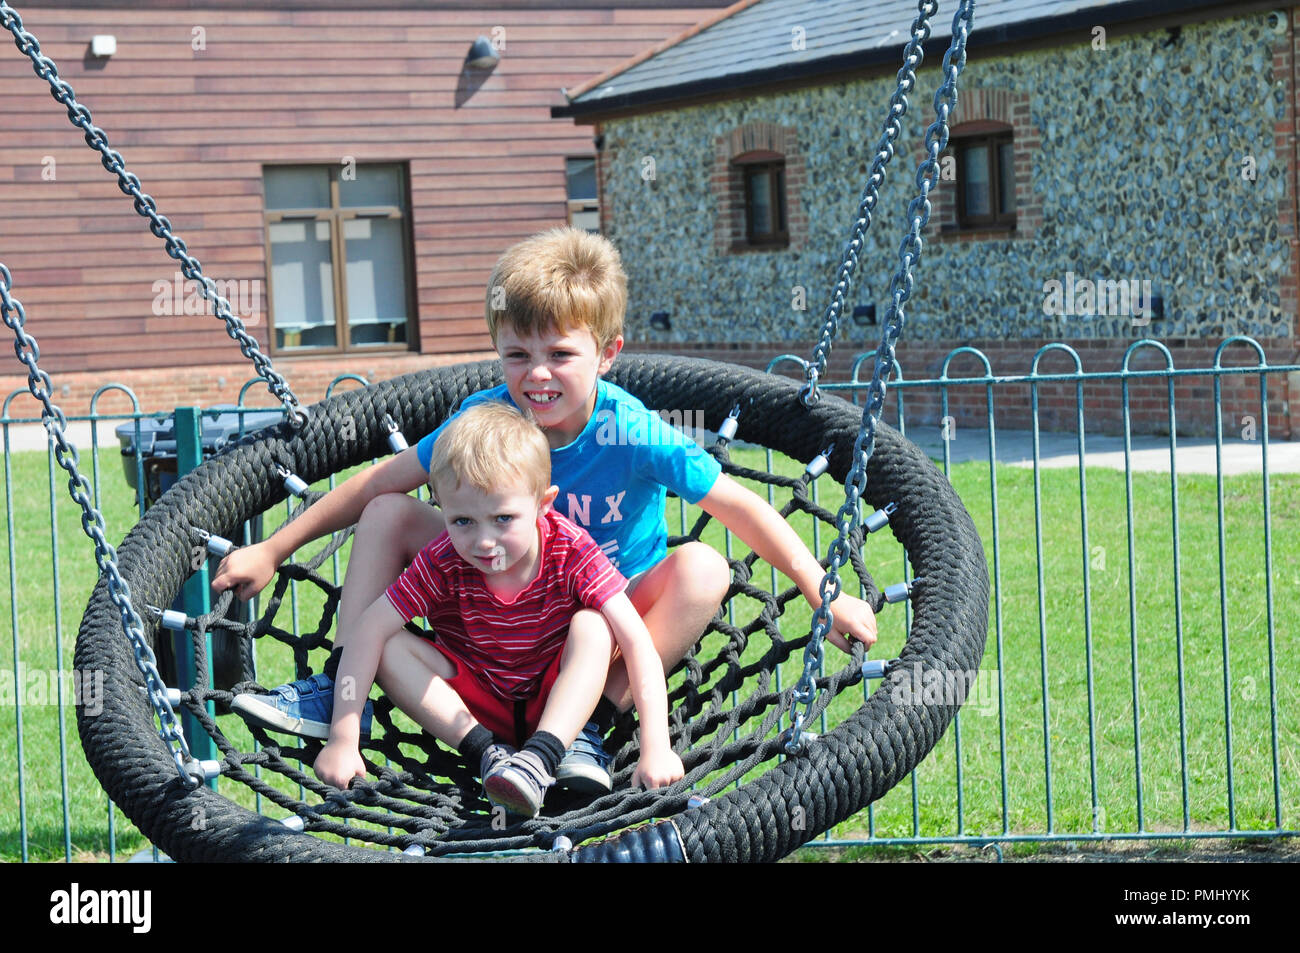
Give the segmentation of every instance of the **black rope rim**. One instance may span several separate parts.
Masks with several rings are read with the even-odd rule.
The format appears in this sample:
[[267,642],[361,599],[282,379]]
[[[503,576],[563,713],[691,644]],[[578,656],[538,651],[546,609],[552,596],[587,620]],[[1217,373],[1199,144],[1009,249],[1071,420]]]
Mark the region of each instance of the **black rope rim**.
[[[692,861],[775,861],[883,796],[931,751],[958,710],[958,704],[900,704],[895,698],[922,698],[921,680],[927,672],[976,672],[981,664],[988,624],[989,583],[985,555],[973,522],[948,482],[923,452],[884,425],[868,468],[867,504],[898,503],[890,528],[906,549],[915,576],[925,580],[912,597],[913,621],[897,666],[861,706],[837,727],[755,780],[657,826],[679,834],[685,858]],[[274,467],[287,461],[308,484],[386,452],[385,413],[412,437],[432,431],[464,395],[501,383],[499,363],[489,361],[424,371],[334,396],[313,407],[309,424],[296,433],[284,425],[243,440],[182,479],[140,520],[117,552],[135,604],[169,605],[188,574],[195,525],[225,534],[286,496]],[[148,839],[177,861],[345,861],[435,860],[323,841],[243,808],[206,788],[185,791],[157,730],[118,614],[101,579],[84,615],[74,658],[78,669],[104,671],[104,705],[96,716],[77,709],[83,749],[103,788]],[[828,473],[843,482],[862,413],[853,404],[828,396],[809,409],[800,404],[796,381],[735,366],[687,358],[621,356],[608,378],[652,407],[701,409],[705,425],[715,430],[738,401],[744,407],[737,436],[807,462],[835,441]],[[599,844],[569,852],[539,852],[512,858],[533,861],[606,859]],[[342,442],[336,437],[349,417],[358,439]]]

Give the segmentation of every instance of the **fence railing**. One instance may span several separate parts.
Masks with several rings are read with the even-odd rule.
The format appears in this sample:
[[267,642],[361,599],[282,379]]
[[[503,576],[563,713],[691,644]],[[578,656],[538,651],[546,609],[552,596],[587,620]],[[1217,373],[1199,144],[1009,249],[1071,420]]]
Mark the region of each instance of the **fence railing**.
[[[1294,685],[1300,684],[1300,660],[1278,648],[1299,632],[1300,475],[1270,471],[1269,386],[1300,366],[1267,366],[1262,349],[1250,339],[1230,339],[1209,368],[1179,369],[1158,341],[1135,344],[1118,371],[1085,372],[1076,352],[1062,344],[1041,349],[1026,375],[994,376],[986,356],[971,347],[951,352],[937,378],[911,380],[894,364],[888,419],[918,441],[938,434],[932,450],[977,521],[990,563],[992,594],[988,649],[962,716],[908,782],[819,842],[825,844],[919,844],[1273,837],[1293,833],[1300,788],[1293,762],[1300,733]],[[4,448],[8,594],[9,658],[0,663],[0,710],[13,710],[12,745],[0,738],[0,763],[16,767],[13,795],[0,809],[3,856],[24,860],[86,850],[117,860],[122,819],[93,780],[64,712],[69,704],[93,702],[94,686],[75,681],[67,654],[65,616],[79,621],[96,572],[49,454],[13,452],[10,428],[40,420],[10,416],[10,401],[0,411]],[[96,496],[116,539],[145,510],[148,481],[140,433],[151,419],[128,389],[110,384],[96,392],[88,414],[68,421],[90,427],[89,452]],[[1174,386],[1189,377],[1212,381],[1215,425],[1211,473],[1186,473]],[[1166,392],[1165,473],[1146,473],[1135,461],[1131,390],[1138,381],[1147,388],[1141,412],[1151,422],[1150,384]],[[1090,394],[1118,387],[1123,466],[1098,470],[1088,452]],[[1066,470],[1042,448],[1040,392],[1052,388],[1054,423],[1071,422],[1074,460]],[[133,435],[134,495],[115,474],[123,453],[102,428],[121,424]],[[863,394],[873,354],[858,357],[849,380],[821,385],[852,400]],[[1234,380],[1232,414],[1251,418],[1253,429],[1225,437],[1223,381]],[[881,617],[882,646],[902,644],[908,621],[905,612]],[[1235,343],[1258,353],[1255,366],[1223,366],[1222,354]],[[1248,476],[1230,475],[1224,458],[1257,452],[1259,466]],[[1074,362],[1073,372],[1040,373],[1040,359],[1056,351]],[[1000,398],[1009,393],[1028,434],[1009,433]],[[1130,359],[1143,347],[1160,353],[1164,368],[1130,369]],[[1258,377],[1258,401],[1242,416],[1240,380]],[[1013,441],[1026,446],[1022,467],[995,466]],[[956,378],[948,372],[958,359],[982,365],[983,375]],[[128,410],[100,411],[109,394],[126,396]],[[1062,389],[1073,389],[1073,414],[1060,415]],[[1287,504],[1275,515],[1272,501],[1279,493]],[[827,542],[813,529],[816,550]]]
[[[72,669],[65,620],[71,617],[74,631],[97,578],[97,569],[66,489],[55,475],[53,451],[20,452],[13,449],[13,428],[41,425],[41,418],[11,415],[11,402],[29,395],[25,389],[13,391],[0,407],[0,428],[4,449],[7,609],[0,603],[0,612],[10,623],[9,657],[0,662],[0,710],[13,710],[11,745],[0,738],[0,764],[16,768],[15,801],[0,808],[0,858],[30,860],[35,835],[38,860],[59,855],[72,861],[88,844],[73,845],[74,833],[90,824],[92,795],[106,812],[105,835],[88,838],[91,852],[117,860],[119,825],[127,822],[101,791],[81,753],[75,729],[66,716],[72,706],[102,702],[102,685]],[[153,423],[171,417],[171,412],[143,413],[134,392],[121,384],[107,384],[93,393],[88,414],[66,416],[83,461],[88,453],[95,505],[105,514],[110,536],[120,539],[170,479],[164,474],[161,487],[152,465],[175,456],[173,447],[152,441]],[[238,405],[221,407],[221,413],[236,417],[232,440],[265,423],[248,426],[247,418],[282,409],[244,405],[245,394],[261,380],[256,378],[242,385]],[[365,387],[366,379],[348,373],[330,382],[325,397],[349,381]],[[57,763],[58,811],[51,812],[47,791]],[[289,607],[297,627],[297,587],[291,586]],[[253,525],[246,523],[238,543],[252,542]],[[128,406],[108,413],[100,407],[117,399]],[[333,567],[336,583],[343,575],[336,557]],[[130,453],[115,430],[123,426]],[[40,480],[46,483],[46,493],[37,497]],[[39,788],[42,797],[31,798],[32,786]],[[88,439],[75,433],[89,427]]]
[[[1276,837],[1293,833],[1300,795],[1296,771],[1283,772],[1300,739],[1294,686],[1300,666],[1278,654],[1278,635],[1300,633],[1300,603],[1295,594],[1296,553],[1288,538],[1283,559],[1275,561],[1272,502],[1277,475],[1270,469],[1269,395],[1297,365],[1269,366],[1258,342],[1238,336],[1222,342],[1210,368],[1178,369],[1164,344],[1146,339],[1129,348],[1118,371],[1085,372],[1077,351],[1062,343],[1045,346],[1034,355],[1029,374],[994,376],[988,358],[976,348],[957,348],[946,357],[937,378],[908,380],[896,361],[891,378],[891,421],[907,434],[910,403],[922,403],[919,422],[936,429],[943,471],[955,479],[954,448],[960,442],[982,444],[958,488],[968,508],[984,515],[980,527],[990,564],[992,618],[984,671],[989,707],[998,713],[997,730],[980,732],[979,742],[996,752],[979,826],[966,823],[969,794],[960,770],[970,754],[971,705],[953,724],[949,830],[924,830],[916,808],[901,833],[878,834],[875,805],[868,809],[866,838],[826,837],[834,844],[934,844]],[[1188,461],[1180,446],[1207,443],[1180,438],[1174,385],[1192,378],[1210,378],[1213,392],[1213,466],[1199,480],[1179,473]],[[1087,424],[1094,390],[1117,390],[1123,443],[1122,480],[1106,480],[1110,498],[1099,508]],[[1073,459],[1067,461],[1078,488],[1042,485],[1049,470],[1041,449],[1040,389],[1073,389]],[[1158,476],[1135,468],[1132,383],[1159,384],[1165,389],[1164,426],[1152,427],[1152,406],[1143,398],[1147,429],[1163,433],[1168,488],[1156,499]],[[999,492],[999,419],[1029,421],[1022,463],[1033,477],[1014,513]],[[1008,602],[1006,573],[1005,530],[1008,518],[1033,523],[1016,541],[1031,547],[1032,563],[1017,551],[1020,572],[1031,571],[1035,603]],[[857,357],[848,381],[821,385],[856,401],[865,394],[876,352]],[[1020,709],[1017,730],[1008,730],[1008,685],[1025,678],[1032,662],[1036,698]],[[1117,543],[1121,551],[1120,589],[1098,606],[1096,578]],[[1073,547],[1078,574],[1064,584],[1044,569],[1063,535]],[[1068,491],[1077,528],[1064,535],[1052,521]],[[1072,625],[1050,605],[1071,587],[1078,587]],[[1054,351],[1073,361],[1072,371],[1044,374],[1039,366]],[[1187,571],[1189,530],[1199,550],[1190,608]],[[1101,701],[1121,704],[1126,725],[1099,730],[1108,713]],[[1295,504],[1297,454],[1289,454],[1284,495]],[[1224,365],[1232,345],[1254,352],[1254,365]],[[1067,744],[1056,730],[1070,722],[1086,733],[1086,744]],[[1250,475],[1229,477],[1224,458],[1245,454]],[[1134,369],[1134,359],[1145,350],[1160,354],[1164,368]],[[962,358],[984,373],[960,378],[949,371]],[[1254,406],[1244,405],[1242,380],[1258,378]],[[1029,403],[1004,410],[997,397],[1009,390]],[[767,368],[803,367],[802,358],[783,354]],[[1059,694],[1079,708],[1082,719],[1054,708]],[[1233,408],[1224,411],[1224,381],[1235,380]],[[924,762],[910,780],[913,806],[918,800]],[[953,390],[965,391],[961,421],[953,415]],[[1035,734],[1041,746],[1031,753],[1016,732]],[[1225,439],[1225,414],[1246,425]],[[1062,772],[1060,748],[1081,761]],[[1168,526],[1153,543],[1153,512]],[[1061,817],[1060,801],[1074,801],[1071,819]],[[1080,791],[1067,791],[1059,776],[1065,772]],[[1098,509],[1104,521],[1121,521],[1098,533]],[[973,480],[969,468],[987,469],[983,480]],[[983,501],[962,487],[977,482]],[[1008,650],[1009,626],[1021,642]],[[1239,562],[1243,554],[1253,557],[1253,572]],[[1073,680],[1079,690],[1056,688]],[[1284,512],[1290,526],[1300,514]],[[1066,639],[1083,643],[1065,651]]]

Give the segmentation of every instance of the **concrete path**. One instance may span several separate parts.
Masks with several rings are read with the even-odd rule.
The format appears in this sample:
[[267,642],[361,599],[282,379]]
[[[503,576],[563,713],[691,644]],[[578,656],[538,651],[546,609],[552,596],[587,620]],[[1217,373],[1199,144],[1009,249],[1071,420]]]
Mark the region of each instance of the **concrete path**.
[[[9,445],[12,452],[46,449],[49,442],[47,432],[41,424],[13,425],[8,426]],[[70,422],[65,431],[67,438],[83,456],[88,454],[91,446],[91,424],[87,421],[82,422]],[[119,445],[113,429],[120,421],[105,421],[99,424],[97,431],[101,453],[108,447],[118,451]]]
[[[1222,464],[1225,476],[1262,472],[1262,442],[1241,440],[1238,434],[1224,434]],[[1179,473],[1212,474],[1216,472],[1215,443],[1213,438],[1177,437],[1176,442],[1176,465]],[[1133,436],[1131,440],[1131,460],[1134,471],[1169,473],[1170,468],[1170,441],[1168,437]],[[1040,433],[1040,464],[1045,468],[1078,467],[1078,439],[1075,433]],[[1033,431],[998,430],[995,434],[997,460],[1003,464],[1028,468],[1033,466]],[[1085,434],[1084,446],[1087,466],[1123,470],[1125,466],[1124,441],[1122,437]],[[959,428],[949,445],[953,463],[973,460],[988,461],[989,439],[987,428]],[[1300,473],[1300,441],[1269,440],[1268,461],[1270,473]],[[908,427],[908,437],[935,459],[942,459],[944,442],[938,427]]]

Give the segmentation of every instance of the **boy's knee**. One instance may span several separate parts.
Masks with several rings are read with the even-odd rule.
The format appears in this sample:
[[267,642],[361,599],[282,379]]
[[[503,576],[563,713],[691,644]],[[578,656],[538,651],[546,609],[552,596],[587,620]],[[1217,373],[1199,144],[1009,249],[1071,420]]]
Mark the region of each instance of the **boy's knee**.
[[358,532],[370,531],[387,532],[399,527],[405,507],[396,497],[396,494],[382,494],[367,502],[357,523]]
[[410,670],[412,659],[410,653],[397,637],[386,641],[382,649],[376,670],[376,681],[386,692],[395,678],[400,678],[403,673]]
[[418,671],[421,675],[451,680],[458,674],[458,667],[434,646],[406,631],[401,631],[385,641],[377,666],[376,679],[387,691],[387,684]]
[[427,505],[405,494],[393,493],[383,493],[370,500],[363,509],[358,525],[367,525],[384,527],[399,526],[403,520],[409,519],[412,509],[412,504],[430,509]]
[[397,493],[384,493],[367,502],[357,525],[358,534],[383,540],[394,552],[400,552],[409,561],[419,549],[441,533],[445,527],[440,513],[426,503],[408,495]]
[[681,547],[676,568],[677,576],[691,591],[699,594],[702,600],[720,602],[725,596],[731,583],[731,570],[726,558],[705,543],[693,542]]

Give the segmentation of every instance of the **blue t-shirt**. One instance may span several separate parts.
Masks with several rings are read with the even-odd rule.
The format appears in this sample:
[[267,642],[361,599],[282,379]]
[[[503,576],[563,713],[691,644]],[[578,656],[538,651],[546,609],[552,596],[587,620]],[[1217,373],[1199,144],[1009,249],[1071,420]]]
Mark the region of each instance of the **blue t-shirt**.
[[[644,407],[641,401],[618,386],[599,379],[594,412],[581,434],[569,445],[551,451],[552,481],[560,490],[554,508],[589,532],[623,575],[630,578],[652,567],[666,556],[667,529],[664,514],[667,488],[690,503],[698,503],[713,487],[721,471],[719,463],[692,440]],[[493,399],[514,405],[504,385],[467,396],[459,410]],[[434,445],[447,422],[416,444],[419,461],[428,470]]]

